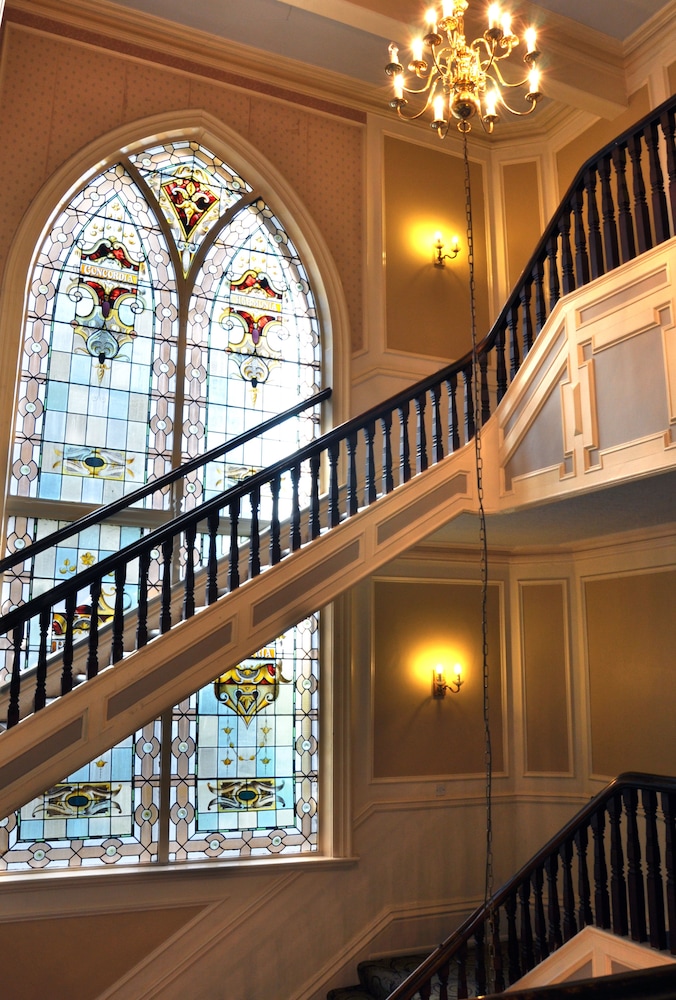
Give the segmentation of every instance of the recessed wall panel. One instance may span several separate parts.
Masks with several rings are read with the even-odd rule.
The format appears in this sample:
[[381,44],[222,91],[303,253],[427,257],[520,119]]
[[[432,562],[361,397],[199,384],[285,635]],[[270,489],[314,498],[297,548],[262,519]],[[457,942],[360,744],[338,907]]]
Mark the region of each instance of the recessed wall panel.
[[568,654],[565,583],[561,581],[522,583],[521,589],[523,672],[525,699],[525,723],[526,771],[530,773],[570,773],[569,745],[570,711],[567,680]]
[[[375,581],[374,586],[373,650],[374,662],[373,719],[374,733],[374,778],[385,779],[484,773],[484,747],[481,612],[481,588],[479,584],[436,581]],[[500,588],[489,584],[487,607],[490,716],[494,770],[503,770],[501,680]],[[432,699],[432,671],[437,662],[449,666],[451,676],[456,662],[462,664],[464,682],[459,692],[438,700]]]

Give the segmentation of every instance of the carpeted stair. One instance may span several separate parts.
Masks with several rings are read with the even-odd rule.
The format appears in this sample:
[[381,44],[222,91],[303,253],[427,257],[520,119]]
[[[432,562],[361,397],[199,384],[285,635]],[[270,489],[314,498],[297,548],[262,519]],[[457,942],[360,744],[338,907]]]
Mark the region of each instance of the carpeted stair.
[[[327,995],[327,1000],[386,1000],[397,986],[407,978],[420,964],[427,957],[427,953],[419,953],[402,956],[387,957],[377,960],[364,961],[358,965],[359,985],[332,989]],[[457,995],[457,970],[454,962],[452,962],[449,976],[448,989],[449,1000],[453,1000]],[[430,1000],[437,1000],[439,993],[439,986],[436,976],[433,982]],[[467,969],[468,981],[474,977],[474,963],[468,958]]]

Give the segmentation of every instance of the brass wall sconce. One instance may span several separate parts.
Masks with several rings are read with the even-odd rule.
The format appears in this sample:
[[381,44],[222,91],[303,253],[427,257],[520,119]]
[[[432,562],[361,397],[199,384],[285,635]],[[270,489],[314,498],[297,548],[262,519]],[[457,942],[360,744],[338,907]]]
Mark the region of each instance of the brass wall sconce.
[[444,246],[441,234],[438,232],[435,246],[434,267],[444,268],[446,259],[452,260],[456,258],[460,251],[459,242],[459,238],[455,235],[451,241],[451,248],[449,253],[444,253]]
[[454,679],[449,684],[446,680],[445,670],[443,666],[439,665],[433,670],[432,689],[433,698],[438,699],[444,699],[448,690],[452,693],[458,693],[464,682],[461,676],[461,665],[456,663],[454,670]]

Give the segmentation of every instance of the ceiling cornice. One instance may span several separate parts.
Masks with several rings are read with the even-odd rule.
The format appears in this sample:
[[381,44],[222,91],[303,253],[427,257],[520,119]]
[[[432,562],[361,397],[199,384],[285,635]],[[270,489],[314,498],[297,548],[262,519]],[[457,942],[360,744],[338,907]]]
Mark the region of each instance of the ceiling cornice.
[[[366,114],[389,116],[390,87],[383,73],[383,86],[377,86],[334,72],[261,50],[104,0],[7,0],[5,16],[36,30],[62,33],[84,44],[110,49],[110,25],[115,22],[116,51],[129,57],[157,62],[178,72],[197,73],[215,81],[297,103],[299,95],[316,110],[363,122]],[[497,144],[518,142],[522,136],[547,138],[564,125],[575,108],[599,117],[614,117],[626,108],[624,52],[620,42],[524,1],[527,16],[535,16],[543,33],[548,101],[543,102],[534,118],[510,120],[509,129],[499,129],[489,141],[477,130],[476,140]],[[324,16],[344,18],[355,5],[346,0],[320,0]],[[390,38],[390,28],[400,22],[360,8],[370,27]],[[670,17],[664,12],[650,23],[651,31],[665,30]],[[645,42],[645,34],[638,31],[628,45],[633,53]],[[294,5],[314,11],[317,0],[294,0]],[[670,9],[676,9],[676,0],[671,0]]]

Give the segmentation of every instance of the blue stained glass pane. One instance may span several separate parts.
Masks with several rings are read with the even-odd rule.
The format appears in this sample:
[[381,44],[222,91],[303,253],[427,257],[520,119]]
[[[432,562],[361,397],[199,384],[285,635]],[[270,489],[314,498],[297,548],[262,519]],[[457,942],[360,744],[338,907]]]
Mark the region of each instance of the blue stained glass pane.
[[[173,433],[182,433],[184,457],[221,442],[317,391],[320,383],[320,335],[312,294],[295,248],[263,201],[237,205],[250,186],[216,156],[193,142],[177,142],[134,154],[88,181],[63,210],[38,253],[30,287],[27,326],[28,345],[19,396],[44,401],[44,418],[17,422],[12,493],[63,502],[65,520],[71,520],[69,503],[105,504],[172,465]],[[80,867],[157,860],[160,808],[170,831],[172,857],[203,857],[206,837],[219,835],[222,856],[317,850],[317,752],[298,751],[298,733],[318,737],[317,697],[303,694],[295,681],[306,673],[316,674],[317,616],[275,641],[271,669],[256,682],[262,708],[241,714],[227,698],[227,683],[209,686],[175,711],[170,802],[160,802],[158,722],[68,777],[0,825],[0,867]],[[87,530],[12,582],[27,600],[139,538],[141,529],[108,524]],[[203,482],[211,492],[223,489],[316,435],[318,421],[309,413],[204,471]],[[94,614],[100,623],[109,622],[116,597],[114,579],[107,575],[97,609],[89,606],[88,592],[78,594],[77,636],[86,634]],[[186,280],[178,291],[160,215],[168,222]],[[64,645],[64,610],[55,607],[49,633],[49,651],[56,654]],[[40,537],[57,526],[34,518],[7,538]],[[130,569],[122,600],[127,608],[136,601],[136,568]],[[30,627],[27,664],[39,643],[39,627]],[[268,662],[269,648],[247,661],[255,671]],[[210,245],[197,274],[193,265],[207,236]],[[142,173],[153,195],[141,194],[134,170]],[[41,845],[28,861],[29,847],[43,841],[53,853],[46,859]],[[184,382],[177,386],[178,351],[185,364]],[[270,517],[270,495],[262,497],[261,518]],[[287,476],[282,485],[282,508],[291,494]],[[102,844],[110,837],[119,838],[125,851]],[[188,508],[198,492],[185,495]]]

